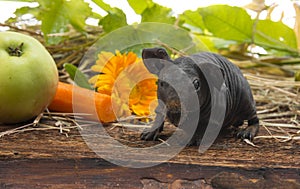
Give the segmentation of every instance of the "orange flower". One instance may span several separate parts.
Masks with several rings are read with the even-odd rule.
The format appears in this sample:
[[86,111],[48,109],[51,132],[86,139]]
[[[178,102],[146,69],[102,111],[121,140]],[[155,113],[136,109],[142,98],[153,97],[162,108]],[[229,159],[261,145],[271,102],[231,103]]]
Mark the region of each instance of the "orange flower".
[[99,72],[100,74],[93,77],[88,81],[93,84],[97,91],[98,92],[106,94],[111,95],[114,103],[114,108],[118,117],[123,116],[128,116],[133,113],[139,116],[148,116],[149,114],[153,114],[155,107],[157,104],[156,100],[157,98],[157,87],[156,83],[157,79],[155,76],[148,72],[143,63],[141,58],[138,58],[136,54],[132,52],[122,54],[117,50],[115,55],[110,52],[102,52],[98,55],[98,59],[95,64],[91,69],[96,72]]

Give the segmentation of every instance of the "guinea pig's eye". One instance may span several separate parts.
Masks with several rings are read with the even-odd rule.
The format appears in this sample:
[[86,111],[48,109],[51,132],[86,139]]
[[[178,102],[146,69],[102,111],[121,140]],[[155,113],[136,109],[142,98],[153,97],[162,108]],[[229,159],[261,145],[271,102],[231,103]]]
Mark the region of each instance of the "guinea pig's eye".
[[197,91],[200,87],[200,81],[197,79],[196,78],[193,82],[194,87]]
[[163,57],[167,55],[165,50],[163,49],[158,49],[158,52],[157,50],[158,56],[159,54],[162,58]]
[[160,81],[159,84],[160,87],[164,87],[164,82]]

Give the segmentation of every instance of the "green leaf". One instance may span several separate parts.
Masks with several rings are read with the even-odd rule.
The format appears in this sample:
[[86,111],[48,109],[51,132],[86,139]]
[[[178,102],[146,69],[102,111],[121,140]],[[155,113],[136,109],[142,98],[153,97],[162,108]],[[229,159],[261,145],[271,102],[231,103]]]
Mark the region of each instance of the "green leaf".
[[13,1],[20,2],[36,2],[36,0],[15,0]]
[[49,4],[49,8],[44,10],[41,14],[41,19],[42,23],[41,25],[41,29],[48,44],[57,44],[64,38],[59,36],[55,37],[49,37],[48,34],[63,33],[67,31],[67,24],[69,23],[67,19],[66,20],[64,15],[65,15],[64,11],[62,11],[63,7],[64,6],[57,1],[59,0],[54,0],[52,4],[50,2]]
[[199,52],[199,50],[207,50],[205,45],[201,46],[199,45],[197,46],[193,41],[193,39],[188,31],[170,24],[158,23],[151,23],[147,22],[136,25],[132,25],[121,28],[110,33],[99,39],[93,48],[103,51],[115,52],[115,50],[120,50],[121,52],[125,52],[132,51],[138,54],[141,54],[142,49],[148,47],[162,46],[166,47],[167,46],[174,49],[179,50],[188,54]]
[[65,70],[67,71],[70,76],[71,79],[79,86],[87,89],[91,89],[91,90],[93,89],[88,82],[88,80],[86,76],[75,66],[73,64],[65,63],[64,66]]
[[108,13],[108,14],[100,19],[99,24],[100,25],[102,26],[104,31],[108,33],[114,30],[127,25],[127,21],[125,13],[120,9],[118,8],[114,8],[109,5],[101,0],[91,0],[96,4],[102,9]]
[[145,9],[149,7],[153,6],[153,4],[152,0],[127,0],[132,9],[134,10],[136,14],[142,14]]
[[26,14],[30,14],[37,18],[38,18],[40,10],[40,7],[30,7],[27,6],[23,7],[16,9],[14,13],[15,17],[12,17],[10,18],[5,22],[10,23],[18,22],[18,19],[22,16]]
[[106,3],[101,0],[92,0],[92,2],[93,2],[97,5],[102,9],[107,12],[110,11],[114,10],[113,9],[110,5]]
[[41,17],[42,24],[41,25],[42,32],[44,33],[47,43],[51,44],[55,44],[61,41],[64,37],[52,37],[46,36],[49,34],[62,33],[68,31],[67,25],[71,23],[73,27],[80,31],[84,31],[85,21],[88,16],[91,15],[91,9],[88,4],[81,0],[54,0],[50,1],[46,0],[38,0],[42,8]]
[[[68,25],[72,25],[76,29],[81,32],[84,32],[85,22],[88,17],[92,14],[91,7],[90,9],[89,4],[84,2],[84,0],[51,0],[53,1],[45,0],[38,0],[34,1],[28,0],[18,0],[24,2],[38,2],[40,6],[36,7],[24,7],[20,8],[15,11],[15,16],[20,17],[25,14],[32,14],[36,19],[41,21],[41,29],[44,35],[45,39],[48,44],[54,44],[58,43],[66,38],[58,35],[49,37],[49,34],[55,34],[62,33],[68,31]],[[15,19],[9,19],[8,22],[15,22],[17,18]]]
[[[205,28],[205,25],[203,21],[202,17],[199,11],[194,11],[188,10],[184,12],[178,17],[180,18],[185,22],[184,26],[188,25],[188,29],[189,28],[193,30],[200,30],[201,33],[204,33],[202,32]],[[190,27],[191,26],[193,27]]]
[[117,8],[113,8],[112,10],[108,11],[108,14],[100,20],[99,25],[103,25],[102,26],[105,32],[107,32],[107,33],[119,28],[127,25],[126,16],[122,10]]
[[90,8],[88,3],[86,3],[82,0],[71,0],[66,2],[66,10],[67,14],[66,15],[66,19],[68,19],[73,27],[79,31],[83,32],[84,30],[85,32],[85,28],[84,28],[86,24],[85,23],[86,19],[92,14],[91,8]]
[[92,15],[91,13],[90,18],[98,19],[99,20],[103,18],[104,17],[99,14],[94,12],[92,12]]
[[268,48],[276,49],[280,51],[288,51],[297,53],[297,42],[295,34],[295,32],[290,28],[281,22],[276,22],[269,20],[259,20],[257,23],[256,27],[255,36],[255,43],[263,47]]
[[218,49],[226,48],[230,47],[228,46],[234,42],[218,38],[207,36],[199,35],[195,35],[196,39],[197,39],[196,43],[198,46],[198,44],[202,45],[200,47],[205,45],[208,50],[208,51],[213,52],[218,52]]
[[153,4],[153,6],[151,7],[146,8],[141,15],[142,17],[142,22],[158,22],[163,23],[174,24],[176,20],[176,18],[172,16],[172,10],[169,8],[164,7],[157,4]]
[[217,37],[229,40],[235,40],[241,42],[251,42],[252,34],[253,21],[250,16],[243,8],[237,7],[233,7],[226,5],[214,5],[207,7],[198,9],[201,15],[202,15],[203,21],[207,29],[216,37]]

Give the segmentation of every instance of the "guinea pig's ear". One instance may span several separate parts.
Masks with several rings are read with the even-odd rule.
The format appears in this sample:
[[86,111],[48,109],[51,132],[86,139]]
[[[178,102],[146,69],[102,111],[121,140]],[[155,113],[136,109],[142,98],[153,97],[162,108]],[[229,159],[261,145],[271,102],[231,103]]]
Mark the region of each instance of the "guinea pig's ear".
[[198,65],[202,73],[209,85],[216,87],[219,91],[225,81],[224,78],[224,70],[219,66],[215,64],[211,63],[202,63]]
[[159,59],[155,58],[151,58],[147,59],[144,59],[143,62],[145,66],[148,70],[151,73],[157,75],[159,75],[160,71],[163,69],[164,65],[164,60]]

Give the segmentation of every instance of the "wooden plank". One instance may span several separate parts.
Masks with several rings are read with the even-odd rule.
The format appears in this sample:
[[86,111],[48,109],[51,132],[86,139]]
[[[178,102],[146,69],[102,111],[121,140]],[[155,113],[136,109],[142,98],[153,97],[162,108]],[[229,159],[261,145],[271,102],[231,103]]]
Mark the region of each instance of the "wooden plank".
[[[209,165],[235,167],[254,168],[268,167],[277,168],[300,168],[300,146],[299,141],[294,141],[283,143],[272,140],[256,140],[255,142],[258,147],[253,147],[231,137],[226,137],[218,140],[214,143],[214,145],[203,154],[198,154],[198,147],[187,147],[171,160],[172,163]],[[75,129],[69,133],[69,138],[61,134],[57,131],[34,131],[10,135],[0,138],[0,159],[42,158],[97,158],[98,156],[91,150],[89,148],[83,140],[78,131]],[[144,144],[147,145],[156,143],[149,141],[140,141],[137,135],[129,136],[140,145]],[[108,145],[104,142],[96,145]],[[113,153],[113,151],[109,151],[105,153]],[[157,154],[157,156],[161,156],[163,154]],[[132,154],[139,156],[138,152],[137,154]]]
[[[232,188],[241,188],[244,186],[251,186],[258,188],[256,183],[264,181],[266,185],[276,181],[277,187],[282,186],[278,181],[285,182],[285,187],[290,186],[300,186],[295,183],[300,181],[299,170],[293,169],[247,169],[223,167],[192,165],[188,164],[184,165],[183,164],[165,163],[154,167],[139,169],[126,168],[114,165],[100,158],[86,158],[82,159],[29,159],[0,161],[0,188],[43,188],[47,187],[61,188],[65,187],[80,188],[142,188],[143,186],[156,185],[162,187],[178,182],[178,180],[183,180],[190,181],[189,185],[196,185],[201,182],[216,185],[231,183]],[[267,176],[272,174],[272,178]],[[240,182],[236,182],[237,178]]]
[[[209,187],[214,186],[228,186],[228,184],[233,188],[243,188],[245,185],[253,188],[259,188],[271,185],[275,183],[280,186],[282,184],[297,188],[300,181],[300,147],[299,142],[295,141],[284,143],[277,142],[273,140],[256,140],[255,142],[258,147],[253,147],[237,140],[229,136],[218,139],[212,147],[202,154],[198,154],[198,147],[187,147],[177,155],[166,163],[161,164],[153,167],[140,169],[127,168],[111,164],[94,153],[86,144],[83,140],[78,131],[75,129],[68,133],[69,137],[52,130],[48,131],[34,131],[0,137],[0,188],[84,188],[143,188],[141,187],[150,188],[167,188],[165,187],[175,188],[181,186],[194,187],[205,186]],[[139,141],[138,134],[133,134],[129,137],[136,142],[133,144],[144,145],[155,144],[158,142],[151,142]],[[8,128],[1,127],[2,132]],[[140,154],[133,154],[132,157],[137,156]],[[234,182],[231,180],[239,180],[239,182]],[[105,143],[98,145],[108,145]],[[105,153],[114,153],[109,151]]]

